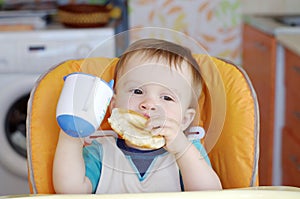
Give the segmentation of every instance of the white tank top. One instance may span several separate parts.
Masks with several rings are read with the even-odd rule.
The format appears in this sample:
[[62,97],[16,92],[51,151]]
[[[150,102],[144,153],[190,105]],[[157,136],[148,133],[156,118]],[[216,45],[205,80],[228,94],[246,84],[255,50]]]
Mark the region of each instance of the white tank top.
[[100,142],[103,148],[102,165],[101,176],[95,193],[131,193],[154,192],[168,192],[181,191],[179,171],[175,158],[173,155],[167,152],[163,154],[156,157],[151,164],[146,172],[142,178],[129,156],[125,156],[123,152],[116,146],[116,142],[115,138],[106,138],[96,140]]

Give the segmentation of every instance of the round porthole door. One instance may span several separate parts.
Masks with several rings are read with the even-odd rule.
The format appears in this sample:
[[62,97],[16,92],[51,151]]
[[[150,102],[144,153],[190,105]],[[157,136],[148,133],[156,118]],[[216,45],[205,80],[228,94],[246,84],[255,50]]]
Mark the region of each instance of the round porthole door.
[[1,93],[0,100],[0,164],[6,169],[16,175],[27,179],[27,161],[26,157],[27,152],[26,147],[26,127],[27,105],[31,89],[33,88],[34,83],[36,80],[36,76],[31,75],[27,75],[21,76],[12,76],[7,84],[2,86],[0,89]]

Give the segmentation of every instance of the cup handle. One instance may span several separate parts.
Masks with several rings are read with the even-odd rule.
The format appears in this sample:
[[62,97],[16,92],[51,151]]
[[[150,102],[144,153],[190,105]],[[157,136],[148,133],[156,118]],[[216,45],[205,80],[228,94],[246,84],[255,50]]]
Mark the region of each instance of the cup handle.
[[114,79],[113,79],[109,81],[108,84],[111,89],[113,89],[114,83]]

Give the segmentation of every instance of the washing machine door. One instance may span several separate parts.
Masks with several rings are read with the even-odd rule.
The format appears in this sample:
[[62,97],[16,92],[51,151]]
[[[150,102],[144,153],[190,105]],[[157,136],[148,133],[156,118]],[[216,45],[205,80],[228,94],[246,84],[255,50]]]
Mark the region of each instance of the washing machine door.
[[28,75],[6,74],[7,75],[0,74],[0,94],[1,92],[0,101],[0,164],[6,169],[11,172],[15,175],[23,178],[27,178],[27,171],[26,148],[26,126],[27,104],[29,98],[30,92],[34,85],[34,84],[38,77],[38,75]]

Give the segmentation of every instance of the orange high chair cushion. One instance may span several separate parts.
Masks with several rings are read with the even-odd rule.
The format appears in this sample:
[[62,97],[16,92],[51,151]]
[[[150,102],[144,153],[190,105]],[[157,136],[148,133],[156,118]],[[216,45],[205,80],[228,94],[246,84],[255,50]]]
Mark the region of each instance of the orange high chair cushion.
[[[226,101],[226,115],[224,127],[218,140],[209,153],[210,160],[214,169],[220,177],[223,188],[233,188],[246,187],[258,185],[257,167],[258,155],[258,108],[255,93],[248,79],[241,69],[231,64],[213,57],[208,57],[205,55],[195,55],[202,71],[208,73],[209,63],[202,60],[208,59],[212,60],[217,66],[221,79],[224,83],[225,87]],[[51,193],[55,193],[52,181],[52,168],[53,160],[59,133],[59,127],[56,121],[56,107],[64,82],[63,77],[73,72],[84,72],[96,75],[107,81],[113,79],[114,69],[119,58],[89,58],[87,59],[66,61],[51,69],[46,73],[40,77],[32,91],[28,105],[27,128],[27,137],[29,182],[31,193],[47,194]],[[207,129],[210,123],[211,111],[211,99],[207,88],[205,84],[199,102],[200,117],[199,125]],[[107,119],[109,112],[101,125],[101,130],[110,129]],[[206,142],[204,138],[204,147]]]
[[[246,73],[240,68],[228,62],[219,59],[213,58],[214,63],[217,65],[219,72],[222,78],[226,95],[226,115],[222,132],[217,142],[209,153],[209,156],[214,169],[220,177],[223,187],[224,188],[239,188],[253,186],[258,186],[258,170],[259,148],[259,109],[255,91]],[[205,114],[207,119],[210,117],[210,106],[203,105],[201,114]],[[205,94],[206,98],[208,96],[206,92]],[[206,126],[204,122],[204,127]]]

